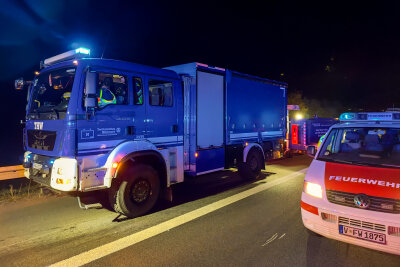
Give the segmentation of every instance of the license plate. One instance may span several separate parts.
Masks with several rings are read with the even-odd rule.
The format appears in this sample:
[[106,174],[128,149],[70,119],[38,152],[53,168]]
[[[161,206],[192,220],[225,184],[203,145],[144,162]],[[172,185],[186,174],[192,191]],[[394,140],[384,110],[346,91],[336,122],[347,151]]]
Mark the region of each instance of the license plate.
[[41,170],[43,166],[42,164],[36,163],[34,162],[32,166],[35,170],[36,169]]
[[339,234],[348,236],[377,243],[382,244],[386,244],[386,236],[385,234],[368,231],[351,227],[342,225],[339,225]]

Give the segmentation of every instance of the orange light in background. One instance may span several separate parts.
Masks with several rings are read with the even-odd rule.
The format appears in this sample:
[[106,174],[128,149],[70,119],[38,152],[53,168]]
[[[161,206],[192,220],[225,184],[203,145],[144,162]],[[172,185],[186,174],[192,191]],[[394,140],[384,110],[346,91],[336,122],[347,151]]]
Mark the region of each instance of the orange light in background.
[[295,116],[296,121],[297,120],[299,120],[303,119],[303,115],[301,113],[297,113]]
[[113,163],[112,166],[112,168],[117,168],[118,164],[119,163]]
[[248,146],[248,142],[247,143],[246,141],[245,146]]
[[37,71],[34,72],[35,75],[39,75],[40,73]]
[[198,153],[196,151],[195,156],[196,159],[198,157]]
[[73,62],[74,65],[77,65],[78,63],[77,59],[76,61],[75,59]]

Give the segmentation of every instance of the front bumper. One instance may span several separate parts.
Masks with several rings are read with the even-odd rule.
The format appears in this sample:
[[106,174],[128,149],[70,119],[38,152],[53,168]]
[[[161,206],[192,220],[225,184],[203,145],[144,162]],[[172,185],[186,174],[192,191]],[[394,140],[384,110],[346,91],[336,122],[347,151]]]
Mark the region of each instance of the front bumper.
[[53,158],[27,152],[25,154],[24,165],[25,169],[24,173],[25,177],[43,185],[50,188],[61,191],[68,192],[75,192],[78,188],[78,165],[76,159],[66,158]]
[[[371,216],[365,217],[348,212],[348,208],[344,207],[344,212],[339,211],[341,206],[337,205],[340,208],[332,208],[333,204],[329,203],[324,204],[327,200],[316,199],[304,193],[303,192],[302,201],[307,204],[318,208],[317,215],[302,208],[301,211],[303,223],[306,228],[323,236],[333,239],[356,245],[389,253],[400,255],[400,236],[389,235],[388,230],[388,226],[396,227],[400,227],[399,220],[383,220],[384,216]],[[366,231],[370,231],[378,233],[382,233],[386,235],[386,244],[380,244],[339,234],[339,217],[341,221],[341,224]],[[321,213],[330,214],[336,216],[337,220],[335,221],[324,219],[322,218]],[[371,224],[374,229],[371,229]]]

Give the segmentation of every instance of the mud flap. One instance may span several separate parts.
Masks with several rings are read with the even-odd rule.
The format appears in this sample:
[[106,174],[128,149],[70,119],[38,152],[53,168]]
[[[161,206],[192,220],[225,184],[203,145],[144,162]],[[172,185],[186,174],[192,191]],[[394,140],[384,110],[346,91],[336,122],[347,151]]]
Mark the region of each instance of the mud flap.
[[173,200],[173,192],[171,187],[168,187],[163,189],[160,195],[160,198],[170,202],[174,201]]

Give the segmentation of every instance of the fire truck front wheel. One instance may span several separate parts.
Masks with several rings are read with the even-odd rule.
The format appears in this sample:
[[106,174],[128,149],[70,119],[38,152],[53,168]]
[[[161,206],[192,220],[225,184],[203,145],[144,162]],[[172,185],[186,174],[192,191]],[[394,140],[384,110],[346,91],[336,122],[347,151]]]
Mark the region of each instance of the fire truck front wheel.
[[110,191],[110,202],[115,211],[130,218],[141,216],[150,211],[155,205],[158,199],[160,191],[160,183],[157,171],[149,165],[138,164],[128,168],[117,178]]

